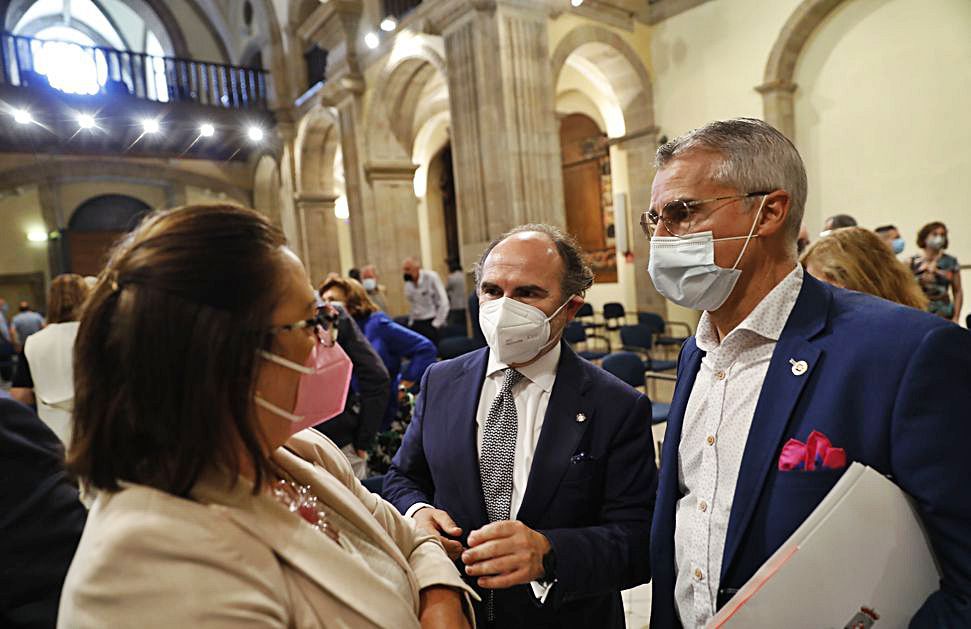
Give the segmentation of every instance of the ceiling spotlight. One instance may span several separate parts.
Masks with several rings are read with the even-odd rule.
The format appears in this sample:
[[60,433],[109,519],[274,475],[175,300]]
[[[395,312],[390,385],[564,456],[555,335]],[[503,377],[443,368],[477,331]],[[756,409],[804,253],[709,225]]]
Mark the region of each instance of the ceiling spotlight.
[[41,229],[32,229],[27,232],[27,237],[28,241],[33,242],[43,242],[48,240],[48,235],[46,231]]
[[380,23],[380,30],[387,32],[393,32],[397,27],[397,21],[395,17],[391,16],[386,16]]
[[262,129],[256,126],[250,126],[247,132],[247,135],[250,140],[254,142],[260,142],[264,137],[264,133]]
[[96,121],[94,117],[89,114],[78,114],[77,121],[80,129],[90,129],[96,126]]
[[380,43],[380,40],[377,34],[373,32],[370,32],[365,35],[364,41],[366,45],[369,49],[373,49],[377,48]]
[[571,0],[571,4],[573,8],[579,7],[582,5],[584,0]]
[[23,124],[29,124],[33,122],[33,118],[29,112],[23,109],[19,109],[14,111],[14,119],[16,123]]
[[148,134],[153,134],[158,132],[160,128],[158,120],[154,119],[146,119],[142,121],[143,133]]
[[209,123],[205,123],[200,126],[199,135],[206,138],[211,137],[214,135],[215,130],[213,125]]

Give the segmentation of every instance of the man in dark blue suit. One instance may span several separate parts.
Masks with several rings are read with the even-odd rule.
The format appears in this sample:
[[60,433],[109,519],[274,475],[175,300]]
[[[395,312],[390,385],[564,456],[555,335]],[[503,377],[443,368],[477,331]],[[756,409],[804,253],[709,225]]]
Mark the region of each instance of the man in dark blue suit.
[[[759,120],[738,119],[712,123],[658,148],[651,206],[641,221],[652,240],[649,271],[658,290],[675,303],[704,311],[695,336],[683,346],[662,455],[662,467],[652,534],[652,627],[703,626],[787,539],[833,487],[848,464],[856,460],[887,475],[914,499],[942,570],[941,586],[915,611],[911,627],[971,627],[971,488],[968,484],[968,446],[971,442],[971,334],[949,322],[884,300],[824,284],[805,273],[796,260],[796,243],[807,191],[804,166],[794,146],[776,130]],[[873,513],[872,526],[879,526],[881,514]]]
[[650,427],[650,403],[647,397],[576,355],[560,338],[593,278],[575,243],[554,227],[527,224],[500,237],[489,246],[475,272],[480,299],[480,322],[489,347],[433,366],[425,372],[413,419],[384,483],[384,497],[427,530],[437,533],[484,599],[477,609],[479,627],[625,627],[620,590],[648,582],[650,521],[656,487],[656,472]]

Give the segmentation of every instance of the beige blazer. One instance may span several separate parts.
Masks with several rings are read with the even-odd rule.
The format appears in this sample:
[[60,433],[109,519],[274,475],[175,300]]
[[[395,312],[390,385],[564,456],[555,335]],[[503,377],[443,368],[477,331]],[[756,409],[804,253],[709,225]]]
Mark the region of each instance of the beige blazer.
[[329,539],[265,493],[253,496],[251,483],[241,481],[231,490],[225,478],[211,473],[198,483],[190,501],[145,486],[128,485],[118,492],[99,495],[90,512],[80,544],[66,578],[59,609],[58,627],[73,629],[116,627],[161,628],[350,627],[416,628],[420,589],[437,583],[466,590],[467,615],[472,616],[468,595],[473,595],[435,537],[417,533],[413,522],[359,484],[343,454],[329,439],[310,429],[295,436],[272,456],[298,483],[309,485],[320,500],[354,524],[404,568],[410,581],[411,600],[406,600]]

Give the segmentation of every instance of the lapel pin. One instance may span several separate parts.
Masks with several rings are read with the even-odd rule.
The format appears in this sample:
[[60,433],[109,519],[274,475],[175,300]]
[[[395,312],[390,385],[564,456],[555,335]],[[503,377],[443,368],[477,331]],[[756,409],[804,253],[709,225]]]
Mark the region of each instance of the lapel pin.
[[801,360],[797,361],[793,359],[790,359],[791,369],[792,375],[800,376],[806,373],[808,369],[808,365],[806,361]]
[[585,422],[587,418],[586,418],[585,414],[579,412],[576,416],[576,421],[579,423]]

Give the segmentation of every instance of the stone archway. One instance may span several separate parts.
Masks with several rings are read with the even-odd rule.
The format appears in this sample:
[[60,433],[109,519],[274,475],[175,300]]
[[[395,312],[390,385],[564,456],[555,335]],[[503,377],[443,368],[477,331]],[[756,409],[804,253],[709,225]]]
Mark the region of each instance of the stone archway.
[[804,0],[787,20],[771,50],[766,66],[762,84],[754,88],[763,95],[764,120],[778,129],[792,140],[795,136],[794,92],[798,89],[793,79],[798,60],[810,37],[820,24],[841,4],[847,0]]
[[259,159],[254,170],[253,201],[253,208],[267,215],[273,223],[279,227],[284,228],[280,204],[280,186],[281,182],[278,163],[272,154],[264,154]]
[[[568,32],[557,45],[551,58],[554,84],[559,85],[566,66],[585,68],[597,74],[603,96],[622,116],[622,124],[608,124],[611,171],[617,182],[613,191],[626,191],[626,217],[629,225],[636,225],[633,210],[649,207],[657,130],[654,119],[652,82],[644,64],[636,52],[620,35],[600,26],[581,25]],[[643,269],[646,265],[649,249],[647,240],[636,236],[628,227],[628,251],[632,252],[636,261],[636,269],[626,263],[618,265],[618,278],[626,301],[640,310],[665,311],[664,299],[657,293]]]

